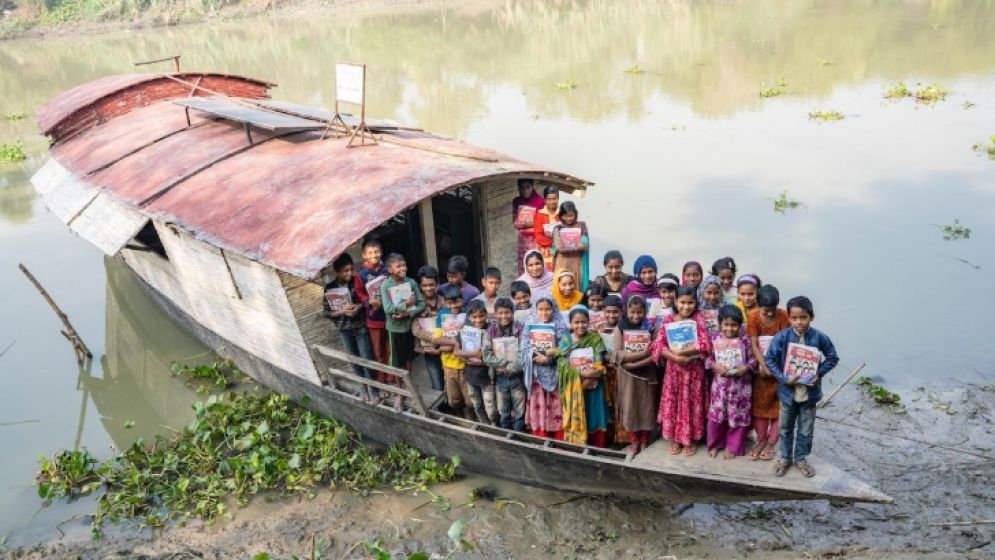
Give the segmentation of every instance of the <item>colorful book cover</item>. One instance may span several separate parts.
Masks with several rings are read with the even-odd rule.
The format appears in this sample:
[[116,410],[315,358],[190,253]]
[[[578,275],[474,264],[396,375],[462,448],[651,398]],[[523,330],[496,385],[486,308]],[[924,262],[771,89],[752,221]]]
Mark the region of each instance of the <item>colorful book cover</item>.
[[531,206],[523,205],[519,207],[515,220],[515,226],[518,228],[529,228],[534,226],[534,218],[537,210]]
[[529,338],[534,354],[540,353],[544,353],[549,350],[555,348],[556,343],[555,330],[551,324],[531,324],[528,326]]
[[660,298],[649,298],[647,301],[648,306],[647,315],[647,319],[654,324],[660,324],[667,317],[673,314],[673,310],[670,306],[666,306]]
[[338,288],[333,288],[325,292],[325,297],[330,307],[333,312],[343,312],[348,304],[352,303],[349,289],[345,287],[340,287]]
[[465,313],[455,314],[449,313],[442,316],[441,325],[444,337],[455,340],[465,322]]
[[402,305],[414,294],[411,286],[409,283],[405,282],[388,288],[388,296],[390,299],[392,305],[397,306]]
[[728,368],[738,368],[745,364],[741,340],[738,338],[731,339],[719,336],[713,340],[713,349],[716,362]]
[[668,323],[665,327],[668,344],[671,351],[679,351],[687,349],[694,349],[697,345],[697,326],[694,320],[685,320]]
[[704,321],[706,328],[710,334],[715,334],[719,332],[718,309],[704,309],[699,311]]
[[773,336],[759,336],[757,340],[762,355],[766,356],[766,354],[770,346]]
[[817,371],[822,359],[821,354],[817,348],[795,343],[788,343],[786,362],[784,369],[784,373],[787,378],[798,377],[797,383],[805,385],[813,385],[817,380]]
[[579,348],[572,350],[569,356],[569,362],[570,366],[582,372],[594,366],[594,356],[593,349],[589,347],[584,348]]
[[649,331],[643,330],[631,330],[624,331],[622,336],[623,340],[623,347],[626,352],[641,352],[645,351],[649,348],[651,341],[651,335]]
[[369,282],[367,282],[365,286],[367,293],[370,298],[379,300],[381,299],[380,292],[380,287],[387,278],[387,275],[382,275],[371,278]]
[[589,325],[588,329],[595,332],[603,332],[607,327],[607,318],[603,311],[589,311]]
[[493,350],[495,356],[506,361],[510,364],[517,364],[519,361],[519,340],[515,337],[499,337],[492,340]]
[[[463,326],[459,332],[460,342],[461,349],[465,351],[475,351],[482,349],[482,345],[484,330],[469,326]],[[467,358],[467,363],[482,363],[481,360],[474,358]]]
[[560,241],[562,249],[573,250],[581,248],[581,238],[582,230],[579,228],[569,228],[565,227],[560,229],[559,234]]

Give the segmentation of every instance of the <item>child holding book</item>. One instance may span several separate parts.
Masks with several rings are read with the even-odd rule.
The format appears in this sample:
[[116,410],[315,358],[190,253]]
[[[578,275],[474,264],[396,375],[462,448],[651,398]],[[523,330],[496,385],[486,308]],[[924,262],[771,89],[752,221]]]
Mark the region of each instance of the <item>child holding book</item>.
[[514,321],[515,304],[507,298],[499,298],[495,304],[496,323],[488,326],[487,331],[492,344],[484,351],[484,362],[493,369],[495,381],[496,405],[500,418],[499,424],[502,428],[525,432],[525,418],[527,391],[524,384],[522,366],[518,350],[523,326]]
[[735,304],[738,298],[738,295],[735,284],[735,277],[737,270],[737,265],[732,257],[725,257],[715,261],[712,266],[711,274],[719,278],[723,294],[723,301],[728,304]]
[[466,257],[462,255],[454,255],[448,260],[446,273],[447,279],[447,283],[440,288],[451,285],[457,287],[461,292],[464,307],[471,300],[481,293],[476,287],[466,282],[466,275],[469,268],[469,263]]
[[583,305],[576,305],[569,311],[570,332],[560,340],[558,349],[550,353],[558,359],[558,381],[563,410],[562,415],[564,441],[579,444],[588,444],[598,447],[606,447],[609,412],[605,395],[604,370],[605,346],[599,333],[588,330],[589,312]]
[[691,287],[697,290],[703,278],[703,267],[698,261],[687,261],[682,268],[682,285]]
[[710,334],[714,337],[720,330],[718,314],[720,308],[724,305],[723,300],[723,296],[720,279],[713,275],[707,275],[702,281],[698,288],[698,294],[699,310],[704,318]]
[[662,437],[671,441],[670,453],[676,455],[682,453],[686,456],[692,456],[697,450],[695,442],[704,437],[706,413],[706,385],[704,359],[711,351],[711,342],[704,322],[697,310],[696,289],[689,285],[678,287],[673,314],[665,318],[652,347],[653,361],[660,365],[666,359],[665,373],[658,416]]
[[615,367],[618,379],[617,402],[619,420],[628,436],[629,445],[626,452],[629,457],[634,456],[649,445],[650,432],[655,428],[660,394],[660,379],[658,367],[653,360],[650,342],[651,332],[650,324],[646,317],[647,303],[641,296],[635,295],[630,298],[626,305],[626,310],[613,334],[615,339],[612,346],[616,349],[610,360]]
[[445,303],[443,299],[438,293],[438,284],[439,272],[432,266],[423,266],[418,270],[417,275],[418,286],[425,304],[425,309],[412,323],[412,333],[417,340],[416,352],[421,354],[424,358],[426,369],[432,388],[439,391],[444,390],[444,376],[440,356],[441,352],[439,347],[431,341],[434,337],[435,319],[440,309],[444,307]]
[[[548,356],[546,350],[533,345],[533,340],[539,341],[541,336],[550,339],[542,343],[553,349],[557,348],[558,343],[567,333],[566,324],[552,297],[545,296],[538,299],[532,309],[522,333],[520,341],[520,355],[523,368],[525,386],[528,392],[527,407],[527,423],[535,435],[559,440],[563,439],[562,417],[562,405],[559,391],[556,358]],[[545,336],[552,330],[552,336]]]
[[[333,261],[332,266],[335,275],[330,283],[326,284],[325,289],[326,296],[323,300],[323,316],[332,320],[339,333],[343,345],[350,354],[370,360],[374,359],[373,349],[369,337],[362,305],[356,291],[357,286],[354,280],[354,263],[349,253],[343,253]],[[374,372],[356,364],[350,364],[355,374],[372,380],[376,378]],[[378,395],[376,389],[372,389],[373,395],[371,398],[370,389],[364,385],[360,394],[362,400],[366,402]],[[334,310],[327,296],[334,291],[344,296]]]
[[604,256],[603,262],[605,269],[605,273],[595,278],[591,283],[604,285],[609,295],[613,295],[621,296],[622,291],[631,278],[628,274],[623,272],[624,262],[621,252],[613,249],[606,252]]
[[661,324],[663,318],[673,313],[673,308],[676,297],[676,291],[680,283],[676,275],[669,273],[664,273],[658,277],[656,282],[657,290],[656,301],[652,298],[647,298],[647,314],[646,318],[654,330]]
[[588,257],[589,237],[586,223],[579,220],[579,214],[575,205],[571,200],[561,204],[558,214],[561,223],[554,228],[553,236],[554,270],[565,269],[572,272],[577,282],[577,289],[581,292],[585,292],[587,288],[589,275],[589,261]]
[[[536,247],[534,225],[536,212],[544,206],[544,198],[535,191],[533,180],[529,179],[518,179],[518,186],[519,196],[512,201],[513,226],[518,230],[517,241],[517,252],[518,262],[523,263],[525,254]],[[520,264],[519,274],[524,273],[524,266]]]
[[751,459],[772,460],[776,455],[779,430],[780,403],[777,395],[779,382],[773,375],[765,363],[765,353],[774,335],[791,326],[786,310],[779,308],[779,291],[773,285],[764,285],[758,290],[757,301],[757,309],[752,310],[748,318],[747,333],[751,341],[751,348],[758,365],[753,380],[751,410],[753,427],[757,436],[757,444],[749,453]]
[[[385,279],[387,275],[387,267],[382,261],[382,247],[378,240],[367,239],[362,246],[362,254],[363,262],[355,277],[356,283],[355,291],[364,307],[366,324],[373,351],[375,361],[384,364],[388,363],[389,352],[387,331],[385,329],[386,317],[378,288],[368,293],[367,286],[372,281]],[[377,381],[386,382],[392,381],[393,377],[381,372],[376,372]]]
[[736,305],[725,304],[718,310],[720,331],[712,337],[713,352],[706,361],[706,367],[714,372],[714,378],[711,384],[707,428],[707,439],[708,455],[715,459],[720,449],[724,449],[724,459],[731,459],[745,454],[747,438],[751,423],[750,411],[752,387],[751,377],[757,363],[751,349],[749,337],[741,334],[743,315]]
[[433,342],[440,347],[440,359],[443,367],[445,391],[448,405],[452,414],[476,421],[476,415],[472,408],[467,406],[470,402],[468,388],[464,381],[464,361],[453,353],[456,345],[455,340],[464,321],[459,319],[463,309],[463,299],[459,288],[453,285],[445,285],[438,290],[445,303],[445,307],[440,310],[436,318]]
[[533,298],[538,298],[544,295],[550,295],[553,283],[553,274],[546,268],[542,253],[536,250],[526,252],[523,263],[525,270],[518,278],[519,281],[526,283],[529,288]]
[[[424,311],[425,306],[420,289],[414,281],[406,276],[407,268],[405,258],[396,252],[387,256],[387,263],[389,276],[381,285],[380,291],[386,318],[386,329],[389,335],[391,354],[391,366],[410,371],[413,357],[415,340],[411,330],[412,319]],[[394,402],[394,408],[399,411],[403,410],[403,397],[397,396]],[[400,380],[396,380],[399,387],[404,387]]]
[[537,213],[534,219],[535,244],[543,257],[545,266],[548,271],[553,271],[553,255],[552,251],[553,243],[552,235],[554,226],[559,220],[557,209],[559,205],[559,190],[554,185],[547,185],[543,191],[544,199],[544,206]]
[[[765,356],[766,366],[779,381],[778,394],[780,402],[780,429],[778,451],[778,458],[773,467],[775,476],[783,476],[792,463],[807,477],[813,477],[817,472],[806,460],[811,451],[814,432],[816,405],[822,396],[821,379],[837,365],[839,359],[832,341],[826,334],[810,326],[815,316],[811,300],[803,295],[790,299],[786,307],[791,326],[775,335]],[[805,369],[790,361],[806,350],[795,345],[807,347],[820,357],[815,373],[811,380],[805,378]]]
[[495,402],[495,389],[491,369],[484,361],[484,354],[490,351],[491,341],[486,330],[488,324],[486,308],[481,300],[474,299],[467,305],[465,322],[456,339],[456,344],[453,354],[464,361],[463,378],[466,385],[470,403],[474,410],[478,422],[491,425],[499,425],[499,419]]
[[633,295],[639,295],[647,300],[656,297],[657,290],[656,285],[658,268],[656,262],[651,255],[640,255],[635,261],[633,269],[633,275],[622,291],[621,298],[623,305]]
[[736,285],[738,297],[736,303],[745,318],[747,328],[749,324],[748,319],[750,312],[757,308],[757,293],[760,286],[762,285],[759,277],[754,274],[743,274],[737,280]]

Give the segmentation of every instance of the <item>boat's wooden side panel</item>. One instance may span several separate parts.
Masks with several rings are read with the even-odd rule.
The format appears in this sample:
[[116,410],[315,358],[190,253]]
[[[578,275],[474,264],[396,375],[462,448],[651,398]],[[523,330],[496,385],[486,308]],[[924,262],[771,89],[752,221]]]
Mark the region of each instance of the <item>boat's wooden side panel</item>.
[[339,336],[334,336],[334,328],[331,321],[323,317],[323,309],[324,289],[321,285],[301,279],[292,275],[278,271],[292,313],[305,344],[309,348],[314,345],[320,345],[329,347],[338,348],[342,347]]
[[513,179],[490,180],[481,184],[480,189],[483,241],[484,248],[485,266],[493,266],[502,271],[504,292],[508,291],[507,286],[518,276],[517,247],[517,230],[512,227],[512,201],[518,195],[517,180]]
[[229,340],[236,341],[255,355],[311,383],[320,383],[317,374],[300,332],[282,283],[274,269],[236,255],[224,254],[218,249],[171,228],[156,220],[156,230],[165,248],[168,261],[152,253],[125,250],[123,254],[141,278],[202,324]]
[[93,244],[110,257],[116,255],[129,240],[133,239],[149,220],[146,216],[128,207],[117,200],[113,195],[101,193],[84,209],[76,217],[70,224],[70,230]]

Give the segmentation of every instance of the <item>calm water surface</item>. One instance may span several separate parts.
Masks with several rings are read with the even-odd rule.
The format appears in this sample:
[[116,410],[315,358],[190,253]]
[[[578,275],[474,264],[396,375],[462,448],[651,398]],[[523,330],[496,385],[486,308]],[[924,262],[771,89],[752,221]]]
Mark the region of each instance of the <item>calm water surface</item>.
[[[676,271],[689,258],[707,263],[726,255],[780,288],[784,298],[804,292],[815,300],[818,326],[831,334],[847,367],[867,361],[868,371],[898,389],[995,378],[987,333],[977,326],[994,313],[995,163],[970,148],[995,134],[995,7],[992,1],[826,2],[792,0],[732,4],[725,2],[511,2],[466,9],[432,9],[386,15],[298,16],[71,39],[41,39],[0,43],[0,113],[28,112],[68,87],[99,77],[133,70],[129,63],[182,52],[185,68],[245,74],[277,82],[273,97],[316,105],[331,104],[334,61],[363,61],[370,65],[370,113],[410,123],[578,175],[598,183],[578,205],[593,235],[592,273],[605,249],[620,248],[630,262],[640,251],[654,254],[664,271]],[[26,524],[39,505],[31,484],[38,454],[83,444],[98,454],[186,422],[195,394],[167,374],[169,361],[199,356],[205,350],[158,312],[121,270],[105,264],[98,250],[69,233],[37,200],[27,179],[46,159],[46,140],[36,134],[33,122],[0,120],[0,143],[22,139],[32,156],[25,164],[0,164],[0,289],[4,293],[0,350],[16,340],[0,361],[5,388],[0,399],[0,445],[6,452],[0,471],[0,528],[14,543],[54,537],[55,524],[91,507],[88,502],[45,509]],[[97,357],[91,372],[80,377],[55,317],[15,267],[27,263],[63,307]],[[939,82],[952,93],[933,106],[883,99],[883,90],[901,80],[909,84]],[[970,240],[944,241],[939,227],[957,219],[972,229]],[[783,216],[773,212],[771,199],[785,191],[806,206]],[[847,118],[833,123],[810,122],[806,114],[815,109],[842,111]],[[784,81],[785,96],[761,99],[757,91]],[[578,84],[568,93],[556,89],[565,80]],[[644,73],[624,72],[636,64]]]

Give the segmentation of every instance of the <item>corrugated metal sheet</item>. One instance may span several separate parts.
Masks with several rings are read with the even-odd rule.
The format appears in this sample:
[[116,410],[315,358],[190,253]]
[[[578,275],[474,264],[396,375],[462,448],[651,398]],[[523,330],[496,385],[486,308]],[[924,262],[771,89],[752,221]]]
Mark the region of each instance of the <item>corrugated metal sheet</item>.
[[[320,132],[301,132],[248,146],[241,128],[226,121],[202,121],[190,129],[177,130],[176,115],[182,117],[183,109],[165,100],[115,117],[63,142],[53,150],[53,157],[79,179],[87,173],[100,169],[87,178],[91,201],[97,187],[144,214],[178,225],[202,241],[304,278],[315,278],[322,268],[362,236],[402,210],[445,190],[494,178],[533,177],[571,189],[583,189],[590,183],[491,151],[431,134],[407,131],[395,135],[385,134],[378,146],[347,148],[345,139],[318,140]],[[39,191],[63,187],[51,184],[60,172],[42,170]],[[77,90],[74,99],[93,98]],[[105,92],[106,82],[95,85]]]
[[127,206],[118,200],[113,194],[101,193],[70,223],[70,230],[81,237],[90,241],[106,254],[112,256],[117,254],[143,227],[150,220],[147,216]]

